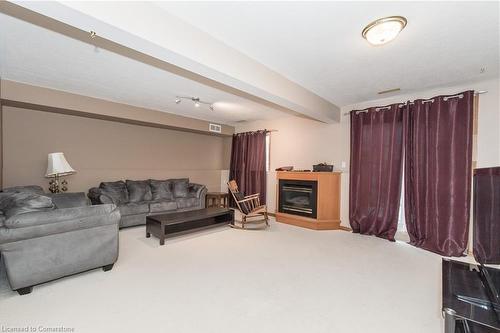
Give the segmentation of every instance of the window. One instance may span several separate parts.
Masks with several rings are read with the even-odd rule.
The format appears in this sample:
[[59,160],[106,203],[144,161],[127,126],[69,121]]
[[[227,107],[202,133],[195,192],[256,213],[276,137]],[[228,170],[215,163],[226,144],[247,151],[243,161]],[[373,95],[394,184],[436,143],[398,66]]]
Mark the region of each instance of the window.
[[401,194],[399,207],[398,222],[397,231],[400,232],[407,232],[406,225],[405,215],[404,208],[404,186],[403,186]]
[[[404,201],[404,192],[405,188],[404,185],[404,181],[402,181],[401,189],[401,193],[399,203],[399,207],[398,220],[397,231],[395,237],[398,241],[399,240],[406,242],[410,241],[407,231],[405,216]],[[404,178],[404,169],[403,171],[403,180]]]
[[265,147],[266,161],[266,172],[269,172],[270,170],[270,135],[269,131],[266,135]]

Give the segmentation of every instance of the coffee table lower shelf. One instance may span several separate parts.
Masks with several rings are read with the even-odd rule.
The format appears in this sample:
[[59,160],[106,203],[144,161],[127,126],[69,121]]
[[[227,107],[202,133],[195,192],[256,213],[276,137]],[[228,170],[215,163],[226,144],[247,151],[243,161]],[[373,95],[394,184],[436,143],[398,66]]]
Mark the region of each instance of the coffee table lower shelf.
[[226,224],[234,225],[234,212],[232,209],[224,208],[206,208],[192,211],[169,213],[170,214],[151,215],[146,218],[146,237],[149,238],[151,234],[160,239],[160,245],[165,245],[165,238],[169,235],[189,230],[193,230],[213,225]]

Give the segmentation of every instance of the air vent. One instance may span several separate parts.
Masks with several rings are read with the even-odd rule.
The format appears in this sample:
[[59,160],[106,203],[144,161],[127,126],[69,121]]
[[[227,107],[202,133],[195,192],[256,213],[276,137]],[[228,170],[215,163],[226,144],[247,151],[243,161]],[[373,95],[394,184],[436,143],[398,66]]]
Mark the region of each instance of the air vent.
[[209,130],[210,132],[221,133],[222,127],[221,129],[221,125],[217,124],[214,124],[210,123],[209,126]]
[[383,91],[378,92],[377,94],[385,94],[395,92],[400,91],[400,88],[393,88],[395,89],[391,89]]

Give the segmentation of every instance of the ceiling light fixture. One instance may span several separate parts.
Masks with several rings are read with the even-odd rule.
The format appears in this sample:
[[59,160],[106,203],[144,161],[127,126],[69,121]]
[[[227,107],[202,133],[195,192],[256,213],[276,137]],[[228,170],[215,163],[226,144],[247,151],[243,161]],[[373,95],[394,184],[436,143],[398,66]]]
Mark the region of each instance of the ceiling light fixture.
[[396,38],[399,33],[404,29],[407,24],[406,18],[401,16],[392,16],[388,17],[385,17],[372,22],[365,27],[362,32],[362,36],[372,45],[382,45],[387,43],[391,41]]
[[201,104],[206,105],[208,105],[210,110],[213,111],[214,111],[214,107],[213,103],[206,102],[199,99],[201,98],[197,97],[179,96],[176,96],[175,102],[176,104],[180,104],[183,99],[187,99],[192,101],[193,102],[195,107],[199,108]]

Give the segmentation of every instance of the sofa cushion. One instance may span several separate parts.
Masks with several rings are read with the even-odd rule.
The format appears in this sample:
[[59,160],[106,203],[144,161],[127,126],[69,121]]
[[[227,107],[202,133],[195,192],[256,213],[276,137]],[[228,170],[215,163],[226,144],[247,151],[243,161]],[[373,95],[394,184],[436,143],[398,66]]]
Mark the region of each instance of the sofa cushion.
[[178,209],[182,209],[195,207],[199,205],[200,201],[200,199],[196,198],[177,198],[176,200],[178,208]]
[[198,184],[189,184],[188,189],[188,197],[200,198],[202,191],[206,188],[204,185]]
[[44,211],[51,210],[55,208],[51,198],[46,196],[36,194],[28,192],[14,192],[10,193],[3,193],[0,197],[0,205],[7,220],[8,219],[13,216],[20,214],[31,212]]
[[152,200],[152,195],[150,186],[149,181],[145,180],[146,181],[140,181],[126,180],[126,185],[128,190],[129,196],[129,202],[137,202],[148,201]]
[[188,195],[189,178],[183,178],[181,179],[174,179],[170,180],[173,184],[173,193],[175,198],[186,198]]
[[2,211],[2,213],[8,208],[11,203],[11,199],[12,193],[7,193],[4,192],[0,193],[0,211]]
[[106,195],[111,198],[116,205],[121,205],[129,202],[128,191],[125,182],[121,181],[116,181],[114,182],[101,182],[99,188],[105,193],[102,193]]
[[25,186],[20,186],[10,187],[2,190],[6,193],[19,192],[23,192],[32,193],[40,195],[44,195],[44,191],[42,187],[35,185],[29,185]]
[[149,202],[132,202],[134,203],[129,203],[122,205],[118,206],[121,215],[132,215],[148,213],[149,211]]
[[[243,202],[239,204],[243,214],[248,214],[250,211],[250,207],[248,202]],[[234,192],[234,196],[238,202],[244,199],[244,195],[240,192]]]
[[152,179],[149,181],[150,183],[152,194],[152,200],[172,200],[173,198],[172,187],[172,182],[168,180],[154,180]]
[[77,192],[73,193],[55,193],[47,194],[47,196],[51,198],[54,204],[57,209],[81,207],[89,206],[90,204],[89,200],[83,192]]
[[54,209],[49,211],[39,212],[30,212],[23,214],[16,215],[6,219],[4,223],[7,228],[22,228],[52,224],[57,224],[64,221],[74,220],[78,223],[79,220],[85,218],[91,218],[100,215],[107,215],[117,208],[115,205],[97,205],[95,206],[91,206],[61,209]]
[[172,200],[162,200],[160,201],[150,202],[150,213],[162,212],[175,210],[178,208],[177,203],[176,201]]
[[6,219],[3,213],[4,212],[0,212],[0,229],[2,226],[3,228],[5,224],[4,224]]

